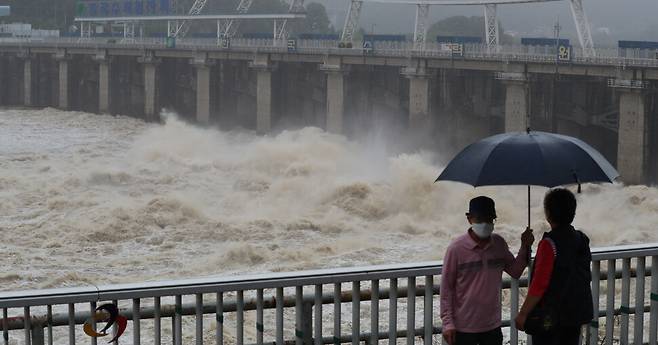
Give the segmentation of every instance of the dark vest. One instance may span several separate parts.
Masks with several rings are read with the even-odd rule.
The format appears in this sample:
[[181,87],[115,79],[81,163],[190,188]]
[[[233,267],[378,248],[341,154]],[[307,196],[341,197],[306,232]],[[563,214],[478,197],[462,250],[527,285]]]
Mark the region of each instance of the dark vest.
[[548,238],[555,244],[556,256],[553,270],[548,288],[541,302],[550,303],[556,303],[559,307],[559,326],[575,326],[589,323],[593,318],[593,305],[591,287],[591,254],[589,244],[589,239],[585,234],[569,225],[557,228],[544,234],[543,238]]

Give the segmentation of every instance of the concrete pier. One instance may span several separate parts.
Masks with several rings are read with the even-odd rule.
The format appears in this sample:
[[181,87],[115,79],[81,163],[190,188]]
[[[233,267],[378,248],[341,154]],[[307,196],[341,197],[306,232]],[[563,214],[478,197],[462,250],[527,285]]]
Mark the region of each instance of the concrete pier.
[[59,108],[65,110],[69,109],[69,68],[69,56],[67,56],[66,51],[61,50],[56,52],[55,59],[58,63],[58,92],[59,90],[58,104]]
[[143,68],[144,84],[144,113],[146,121],[155,121],[157,118],[156,110],[157,92],[156,87],[157,65],[158,61],[151,56],[145,56],[138,58],[138,62],[142,64]]
[[344,75],[342,71],[333,71],[331,72],[327,72],[327,95],[326,130],[332,133],[339,134],[343,134],[344,103]]
[[29,56],[24,59],[23,83],[23,104],[26,106],[32,106],[32,65],[32,60]]
[[102,113],[109,113],[110,95],[110,63],[107,58],[97,60],[99,63],[99,112]]
[[620,89],[619,108],[619,129],[618,144],[617,167],[622,181],[628,184],[639,184],[646,183],[647,178],[648,142],[648,123],[646,107],[646,97],[642,90],[624,89]]
[[206,63],[195,63],[196,73],[196,119],[199,124],[208,124],[210,120],[210,66]]
[[326,130],[331,133],[339,134],[343,133],[345,102],[345,77],[344,79],[345,70],[339,57],[329,57],[319,69],[326,72]]
[[513,132],[524,131],[531,126],[528,111],[528,92],[527,81],[525,81],[525,76],[518,74],[510,74],[512,73],[502,76],[506,88],[505,105],[505,132]]
[[274,66],[270,63],[268,55],[257,55],[254,61],[250,65],[250,67],[256,70],[257,77],[256,84],[257,105],[256,110],[256,129],[258,134],[265,134],[270,131],[272,123],[272,71],[274,70]]
[[257,72],[257,132],[260,134],[264,134],[270,131],[272,118],[272,88],[271,84],[272,74],[271,70],[267,69],[259,69]]
[[409,77],[409,127],[416,130],[426,128],[430,125],[429,106],[429,81],[426,75],[417,75]]

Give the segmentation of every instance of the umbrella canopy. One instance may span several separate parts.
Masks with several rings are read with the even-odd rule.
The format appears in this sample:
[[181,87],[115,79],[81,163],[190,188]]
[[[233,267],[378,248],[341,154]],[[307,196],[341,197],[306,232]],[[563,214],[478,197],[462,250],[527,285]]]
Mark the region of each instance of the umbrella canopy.
[[596,150],[581,140],[564,135],[535,131],[527,131],[501,134],[489,137],[468,146],[453,159],[435,181],[447,180],[465,183],[475,186],[506,185],[532,185],[549,187],[590,182],[613,182],[619,175],[613,166]]

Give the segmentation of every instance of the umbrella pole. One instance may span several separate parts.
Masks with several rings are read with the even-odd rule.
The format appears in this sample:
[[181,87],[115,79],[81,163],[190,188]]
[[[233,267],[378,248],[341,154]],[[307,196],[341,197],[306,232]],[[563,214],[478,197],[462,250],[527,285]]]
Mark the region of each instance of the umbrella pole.
[[529,184],[527,188],[528,206],[528,212],[527,216],[528,220],[528,228],[530,228],[531,222],[531,211],[530,207],[531,193],[531,188]]
[[[528,225],[527,229],[530,229],[531,223],[531,210],[530,206],[531,194],[531,187],[529,184],[527,188],[528,204],[528,215],[527,213],[528,219]],[[531,261],[532,253],[532,248],[528,248],[527,258],[528,264],[528,271],[529,269],[528,275],[528,279],[530,280],[532,272],[532,265]]]

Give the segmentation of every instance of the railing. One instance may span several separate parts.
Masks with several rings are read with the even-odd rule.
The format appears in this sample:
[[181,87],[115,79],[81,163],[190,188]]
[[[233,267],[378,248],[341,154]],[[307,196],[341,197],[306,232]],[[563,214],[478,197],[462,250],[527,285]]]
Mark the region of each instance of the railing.
[[[409,345],[422,341],[425,345],[439,343],[441,329],[438,315],[439,305],[441,262],[420,263],[323,270],[120,285],[0,293],[4,344],[45,344],[62,343],[66,338],[71,345],[81,341],[96,345],[98,341],[83,334],[79,326],[89,319],[94,309],[104,302],[118,304],[121,314],[130,320],[131,328],[119,341],[134,344],[146,343],[159,345],[165,340],[177,345],[191,343],[202,344],[214,336],[214,343],[221,345],[231,337],[236,344],[333,344],[366,342],[374,345],[385,338],[392,345],[402,338]],[[658,242],[657,244],[601,248],[593,251],[592,282],[595,316],[585,335],[589,344],[598,344],[602,338],[606,345],[618,340],[627,345],[632,321],[633,344],[644,344],[647,325],[649,330],[648,344],[656,344],[658,323]],[[505,280],[503,284],[503,326],[509,328],[508,336],[511,344],[519,344],[518,332],[512,322],[518,312],[520,288],[527,287],[527,278],[516,280]],[[616,294],[616,283],[621,279],[621,294]],[[605,294],[601,293],[601,280],[605,280]],[[604,319],[605,327],[599,330],[599,319]],[[162,319],[171,319],[171,324],[163,323]],[[619,327],[615,326],[617,316],[620,320]],[[652,266],[645,267],[649,257]],[[650,291],[646,283],[650,276]],[[621,261],[621,270],[616,269]],[[150,333],[147,337],[143,329]]]
[[[413,42],[381,41],[375,42],[373,49],[353,48],[338,48],[338,42],[330,40],[298,40],[295,52],[301,54],[367,55],[387,57],[405,57],[484,60],[511,62],[530,62],[564,64],[569,63],[591,65],[649,67],[658,68],[658,55],[654,50],[629,53],[628,49],[606,48],[595,48],[596,55],[588,57],[580,47],[573,47],[570,61],[558,62],[554,47],[544,47],[517,45],[502,45],[496,52],[482,44],[465,44],[462,56],[454,56],[452,51],[443,49],[439,43],[427,42],[422,50],[414,49]],[[26,48],[33,47],[109,49],[114,48],[164,49],[184,49],[216,51],[226,51],[272,53],[287,53],[288,49],[285,40],[238,38],[231,39],[229,47],[222,47],[221,40],[202,38],[188,38],[176,40],[176,48],[168,48],[164,38],[108,38],[48,37],[46,38],[0,38],[0,46],[17,46]]]

